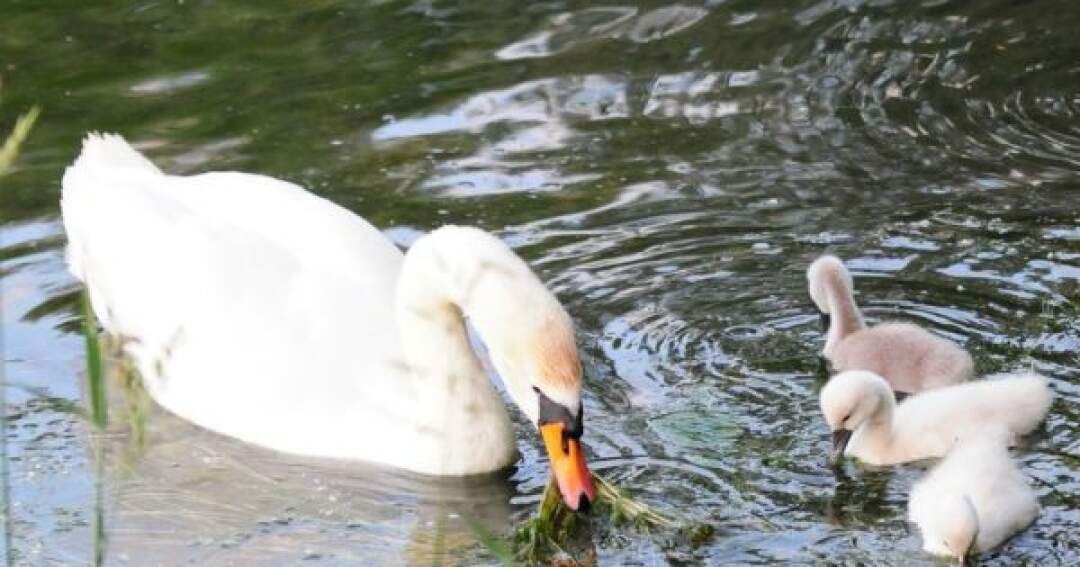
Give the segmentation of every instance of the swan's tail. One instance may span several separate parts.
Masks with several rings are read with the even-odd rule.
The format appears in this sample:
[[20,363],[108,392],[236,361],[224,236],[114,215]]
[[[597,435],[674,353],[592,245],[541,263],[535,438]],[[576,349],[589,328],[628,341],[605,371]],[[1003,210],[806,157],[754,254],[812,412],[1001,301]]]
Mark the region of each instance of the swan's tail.
[[130,146],[122,136],[114,134],[103,133],[88,133],[84,139],[81,153],[69,170],[73,169],[77,170],[90,167],[113,167],[132,168],[159,173],[159,169],[144,156]]
[[[155,181],[163,174],[154,164],[133,148],[120,135],[91,133],[85,137],[80,155],[65,171],[62,182],[61,208],[64,227],[68,237],[67,258],[70,272],[89,286],[88,278],[91,268],[87,253],[89,249],[100,247],[100,241],[110,233],[120,233],[123,229],[123,207],[118,207],[119,201],[126,199],[124,189],[135,189],[146,186],[148,181]],[[97,304],[99,300],[90,289],[99,319],[105,315]],[[129,238],[137,238],[137,235],[125,234]]]

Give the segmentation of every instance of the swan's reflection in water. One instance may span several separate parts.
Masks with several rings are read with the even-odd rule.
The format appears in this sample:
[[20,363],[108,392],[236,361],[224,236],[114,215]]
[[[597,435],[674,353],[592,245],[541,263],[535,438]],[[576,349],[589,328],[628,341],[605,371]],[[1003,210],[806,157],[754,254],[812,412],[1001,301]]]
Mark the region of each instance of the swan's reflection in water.
[[[239,565],[293,564],[305,559],[327,564],[401,565],[442,563],[449,558],[475,556],[479,547],[470,521],[499,534],[510,524],[512,487],[507,472],[461,479],[432,478],[366,464],[293,457],[258,448],[202,430],[154,406],[142,424],[148,428],[141,448],[130,433],[118,431],[107,434],[104,469],[107,564],[156,565],[160,564]],[[113,413],[114,423],[124,423],[126,416],[120,411]]]

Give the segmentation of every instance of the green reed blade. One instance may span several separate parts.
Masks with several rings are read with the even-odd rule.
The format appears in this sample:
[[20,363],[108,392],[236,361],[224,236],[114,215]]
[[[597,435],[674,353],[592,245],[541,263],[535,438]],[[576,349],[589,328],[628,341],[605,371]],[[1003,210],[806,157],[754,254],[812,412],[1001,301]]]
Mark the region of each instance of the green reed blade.
[[35,106],[29,111],[18,118],[12,131],[8,136],[0,150],[0,176],[5,175],[10,169],[19,153],[19,149],[29,134],[33,126],[40,114],[40,108]]
[[104,375],[100,345],[97,332],[97,323],[91,307],[88,293],[85,289],[82,294],[83,326],[83,333],[85,338],[88,385],[90,400],[90,410],[92,421],[98,429],[104,429],[107,423],[107,404]]

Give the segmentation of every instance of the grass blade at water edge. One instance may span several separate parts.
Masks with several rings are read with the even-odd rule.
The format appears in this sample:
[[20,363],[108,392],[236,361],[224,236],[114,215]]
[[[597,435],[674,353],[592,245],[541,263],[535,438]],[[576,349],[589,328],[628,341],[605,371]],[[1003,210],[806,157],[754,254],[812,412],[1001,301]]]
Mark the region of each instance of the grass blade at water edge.
[[85,288],[82,293],[83,331],[85,342],[88,388],[90,400],[90,418],[99,435],[96,439],[93,435],[90,441],[93,445],[95,468],[95,495],[93,529],[94,536],[93,565],[98,567],[104,564],[106,555],[106,537],[104,503],[104,440],[100,435],[105,430],[108,421],[105,377],[96,320],[90,302],[88,292]]
[[40,114],[40,108],[35,106],[29,111],[18,118],[12,131],[5,140],[4,144],[0,149],[0,176],[5,175],[9,171],[15,160],[19,152],[19,148],[28,136],[33,126]]
[[91,307],[88,293],[85,289],[82,293],[83,327],[83,332],[85,340],[88,389],[90,400],[90,413],[93,424],[100,430],[104,430],[107,423],[107,402],[100,344],[97,332],[97,323]]

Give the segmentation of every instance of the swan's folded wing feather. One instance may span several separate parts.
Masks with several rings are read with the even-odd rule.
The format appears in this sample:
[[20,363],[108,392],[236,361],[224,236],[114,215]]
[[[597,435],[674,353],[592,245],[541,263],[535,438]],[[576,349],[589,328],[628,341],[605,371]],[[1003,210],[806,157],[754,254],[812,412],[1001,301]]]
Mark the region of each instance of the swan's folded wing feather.
[[[154,397],[167,408],[210,429],[293,452],[348,453],[343,450],[311,446],[314,430],[339,431],[343,424],[319,423],[320,419],[378,419],[373,414],[339,406],[362,403],[365,410],[374,406],[372,396],[407,399],[406,382],[392,380],[401,352],[393,321],[393,292],[402,254],[366,221],[287,183],[260,176],[233,173],[211,174],[186,178],[164,176],[152,170],[85,163],[71,167],[64,178],[64,222],[68,231],[70,268],[89,288],[94,308],[109,331],[128,337],[127,346]],[[305,417],[303,424],[291,419],[292,415]]]

